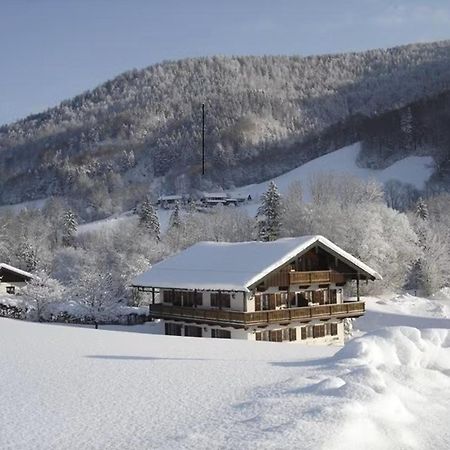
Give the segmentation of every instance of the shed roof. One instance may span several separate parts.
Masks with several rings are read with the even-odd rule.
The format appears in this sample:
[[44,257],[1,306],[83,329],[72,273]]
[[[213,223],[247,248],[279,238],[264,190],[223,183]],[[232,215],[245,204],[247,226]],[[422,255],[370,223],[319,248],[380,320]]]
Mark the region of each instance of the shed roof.
[[36,277],[32,274],[5,263],[0,263],[0,270],[2,269],[24,276],[25,278],[32,279]]

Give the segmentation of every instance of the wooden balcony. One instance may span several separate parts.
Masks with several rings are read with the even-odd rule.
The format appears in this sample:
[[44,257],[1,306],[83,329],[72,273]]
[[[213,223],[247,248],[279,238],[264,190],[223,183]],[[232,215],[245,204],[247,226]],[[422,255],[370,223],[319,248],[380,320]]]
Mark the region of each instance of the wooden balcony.
[[289,283],[290,285],[294,284],[303,285],[336,283],[345,283],[345,275],[331,270],[327,270],[325,271],[293,271],[289,272]]
[[209,324],[215,324],[232,326],[237,327],[260,326],[279,323],[288,323],[293,321],[302,322],[308,322],[314,319],[326,320],[336,318],[358,317],[364,314],[365,308],[364,302],[348,302],[348,303],[284,309],[252,312],[243,312],[226,310],[183,307],[160,304],[154,304],[150,306],[150,313],[152,317],[157,318],[188,321]]

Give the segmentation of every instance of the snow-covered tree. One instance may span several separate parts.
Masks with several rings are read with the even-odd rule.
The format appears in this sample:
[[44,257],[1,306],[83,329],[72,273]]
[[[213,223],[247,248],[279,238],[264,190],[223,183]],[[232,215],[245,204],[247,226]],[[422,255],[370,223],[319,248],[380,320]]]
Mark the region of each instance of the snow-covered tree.
[[113,288],[113,281],[111,272],[104,272],[88,267],[83,270],[79,279],[72,287],[72,299],[80,308],[80,312],[83,316],[91,319],[97,330],[99,323],[105,321],[109,321],[114,317],[118,307],[118,301]]
[[139,217],[139,225],[158,240],[160,240],[160,226],[158,217],[154,207],[148,198],[139,206],[137,213]]
[[423,198],[419,197],[418,201],[417,201],[415,213],[417,217],[423,220],[427,220],[429,218],[428,207]]
[[73,246],[75,240],[77,229],[78,223],[75,216],[73,212],[69,208],[64,214],[62,218],[62,242],[64,246]]
[[283,211],[282,200],[275,183],[271,181],[266,192],[261,196],[261,204],[257,211],[258,234],[259,238],[264,241],[270,241],[275,240],[280,236],[281,226],[281,218]]
[[449,244],[442,234],[431,228],[426,231],[425,239],[422,243],[422,253],[418,261],[416,274],[418,278],[417,283],[421,290],[426,295],[431,295],[435,293],[440,289],[446,286],[450,283],[450,248]]
[[412,112],[410,107],[408,107],[404,110],[403,110],[400,116],[400,127],[402,134],[402,141],[406,148],[411,148],[413,141],[413,134],[414,130],[413,125],[413,117]]
[[174,209],[170,217],[169,222],[169,228],[179,228],[181,225],[180,207],[179,202],[176,202],[175,205]]
[[51,313],[50,308],[56,304],[63,301],[64,291],[64,287],[56,280],[52,278],[42,270],[36,273],[35,278],[31,279],[21,291],[22,296],[28,306],[30,318],[40,321],[44,319],[48,319]]
[[38,251],[36,243],[32,242],[28,239],[24,238],[18,245],[15,256],[19,262],[19,265],[23,266],[27,271],[32,272],[36,271],[38,266],[40,262]]

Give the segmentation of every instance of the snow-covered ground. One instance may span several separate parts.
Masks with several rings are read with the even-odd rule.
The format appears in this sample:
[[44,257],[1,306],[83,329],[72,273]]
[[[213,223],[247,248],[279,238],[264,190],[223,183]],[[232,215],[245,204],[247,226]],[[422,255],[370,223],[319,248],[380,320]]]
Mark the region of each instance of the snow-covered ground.
[[[403,183],[410,183],[418,189],[423,189],[427,180],[429,179],[433,172],[433,158],[428,156],[421,157],[415,156],[406,157],[396,162],[390,166],[382,170],[362,168],[357,166],[356,162],[360,149],[360,143],[355,143],[332,152],[312,160],[280,176],[272,179],[277,185],[281,192],[286,192],[290,184],[295,181],[300,181],[306,190],[307,195],[308,182],[311,178],[318,174],[330,172],[348,174],[364,179],[374,179],[382,183],[392,180],[397,180]],[[237,189],[231,195],[238,195],[239,193],[252,195],[252,198],[259,198],[267,189],[270,180],[261,183],[244,186]]]
[[207,448],[386,449],[450,449],[448,418],[450,411],[450,341],[447,299],[432,301],[407,295],[399,297],[368,298],[366,315],[355,322],[359,337],[353,339],[344,348],[163,336],[142,333],[160,326],[149,324],[137,327],[136,333],[29,323],[0,318],[0,399],[0,448],[29,449],[64,449]]
[[[131,222],[129,221],[137,220],[137,216],[133,215],[131,211],[126,212],[121,214],[114,215],[105,219],[100,220],[84,224],[79,225],[78,229],[78,233],[82,233],[96,231],[109,228],[114,227],[122,223]],[[164,231],[168,228],[170,217],[172,212],[173,211],[159,208],[157,212],[161,230]]]
[[[355,143],[312,160],[280,176],[273,179],[281,193],[286,193],[290,185],[294,182],[301,182],[304,193],[305,200],[310,200],[309,182],[316,175],[329,173],[340,174],[346,174],[367,180],[374,179],[383,184],[391,180],[396,180],[404,183],[408,183],[420,190],[424,188],[426,182],[433,173],[433,158],[427,156],[423,157],[411,156],[402,159],[383,170],[370,169],[358,167],[356,162],[360,149],[360,143]],[[267,190],[270,180],[264,182],[240,187],[231,193],[232,196],[252,196],[253,202],[245,205],[250,215],[256,214],[260,197]]]
[[41,199],[14,204],[10,204],[2,205],[0,207],[0,214],[8,212],[17,213],[25,209],[40,209],[44,206],[48,199],[49,198],[43,198],[45,199]]

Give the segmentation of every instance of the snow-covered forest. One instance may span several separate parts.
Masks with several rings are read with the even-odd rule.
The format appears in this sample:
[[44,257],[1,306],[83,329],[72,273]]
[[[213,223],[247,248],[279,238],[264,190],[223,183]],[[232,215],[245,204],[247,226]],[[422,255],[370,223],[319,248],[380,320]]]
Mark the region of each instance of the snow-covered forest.
[[[0,203],[14,203],[63,194],[79,217],[87,220],[100,219],[116,212],[130,209],[147,194],[150,186],[152,195],[189,192],[194,189],[207,189],[236,186],[271,178],[325,153],[360,140],[364,143],[359,164],[378,168],[408,154],[432,155],[436,163],[434,179],[430,181],[430,187],[448,188],[449,161],[448,146],[450,139],[447,125],[449,114],[449,41],[428,44],[416,44],[385,50],[372,50],[360,53],[299,57],[268,56],[262,57],[210,57],[161,63],[142,70],[130,71],[88,92],[63,102],[60,106],[0,128]],[[206,176],[201,178],[201,102],[206,104],[206,141],[207,155]]]

